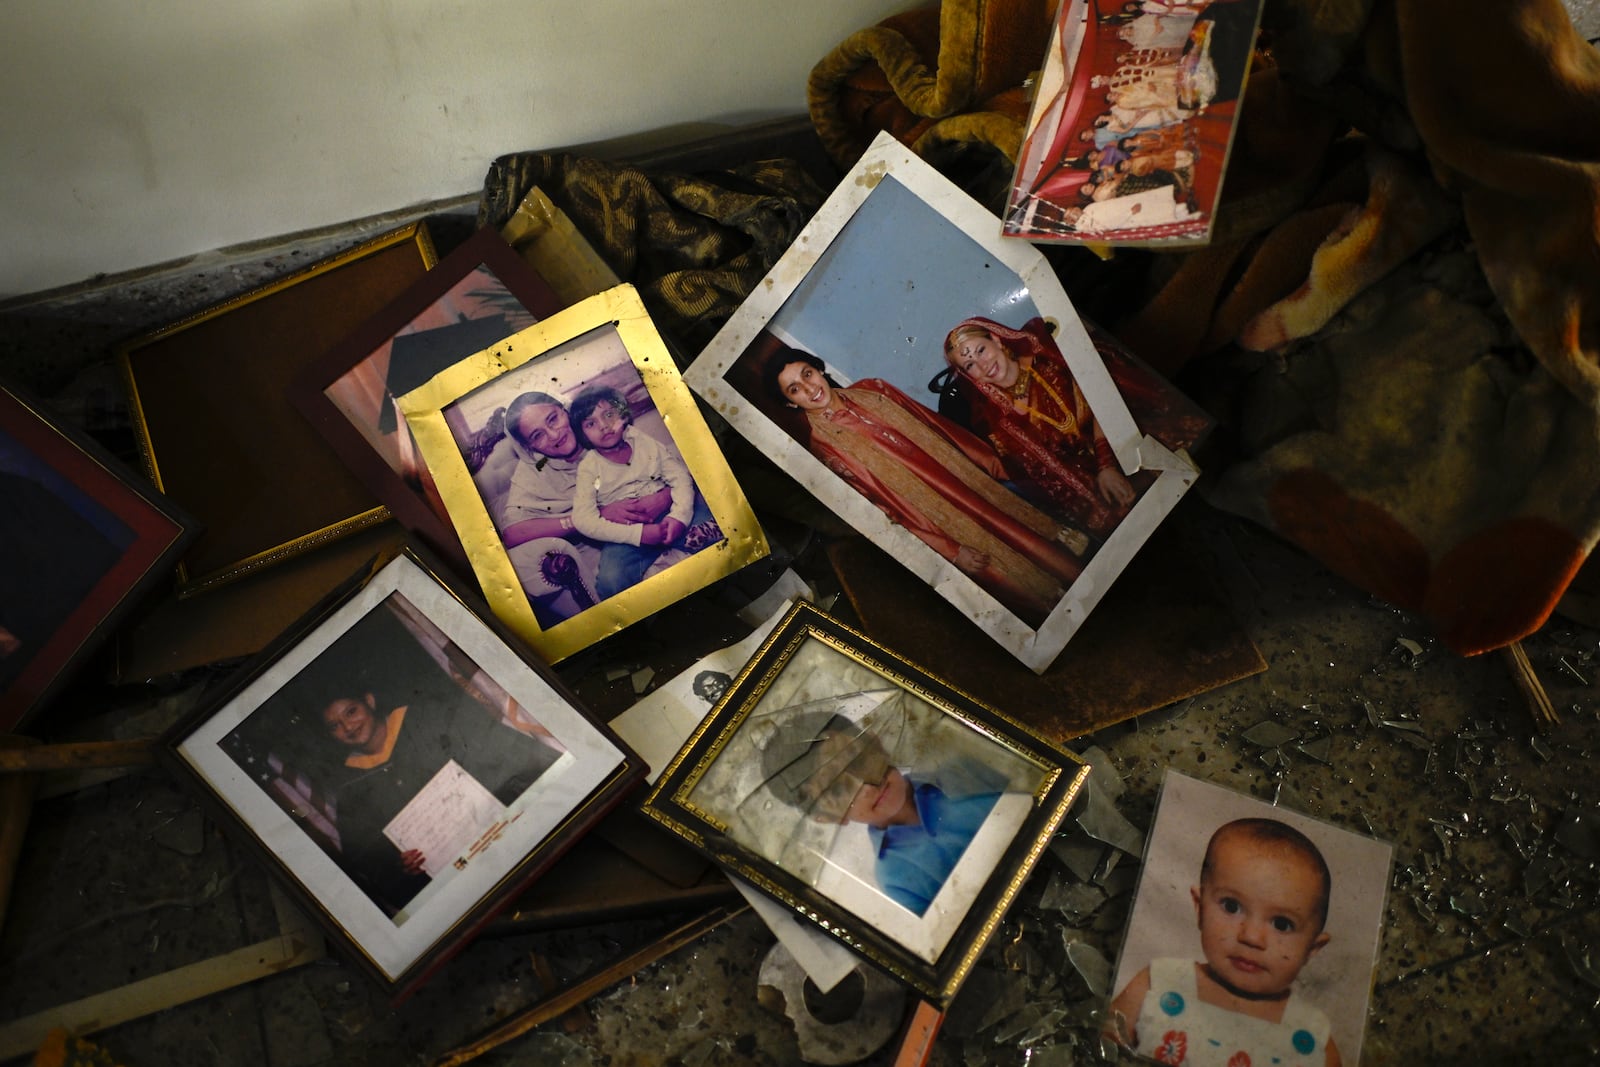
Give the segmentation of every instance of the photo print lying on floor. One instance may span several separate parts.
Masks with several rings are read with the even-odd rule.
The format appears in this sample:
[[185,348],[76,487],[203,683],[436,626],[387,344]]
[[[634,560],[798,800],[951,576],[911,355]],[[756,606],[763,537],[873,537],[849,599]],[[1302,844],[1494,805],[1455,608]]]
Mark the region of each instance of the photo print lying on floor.
[[1393,845],[1169,769],[1165,774],[1115,978],[1108,1033],[1123,1044],[1161,1063],[1359,1064],[1393,854]]
[[1105,363],[1042,254],[1029,244],[999,238],[992,215],[886,134],[878,139],[784,256],[686,372],[686,380],[737,430],[848,523],[903,563],[1035,672],[1047,668],[1134,554],[1199,475],[1187,452],[1209,424],[1189,402],[1135,359]]
[[1131,0],[1067,0],[1058,9],[1004,213],[1004,234],[1030,240],[1166,247],[1200,245],[1209,241],[1260,16],[1262,0],[1166,0],[1154,5]]

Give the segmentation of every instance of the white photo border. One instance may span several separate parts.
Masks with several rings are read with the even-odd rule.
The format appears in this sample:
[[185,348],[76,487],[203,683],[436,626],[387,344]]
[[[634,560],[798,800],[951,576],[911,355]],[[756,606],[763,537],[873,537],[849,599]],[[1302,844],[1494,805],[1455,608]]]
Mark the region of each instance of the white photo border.
[[[881,133],[782,257],[684,373],[685,382],[758,449],[817,496],[828,508],[908,567],[1032,670],[1042,673],[1066,645],[1124,567],[1200,474],[1187,455],[1173,452],[1140,431],[1058,278],[1041,252],[1028,242],[1001,238],[999,220],[890,135]],[[1016,275],[1043,316],[1056,322],[1055,339],[1125,474],[1146,470],[1159,472],[1156,480],[1038,628],[1028,624],[909,531],[896,524],[739,393],[727,380],[727,373],[803,283],[837,237],[886,178],[894,180]]]
[[[173,746],[178,759],[199,779],[387,984],[399,984],[444,947],[463,921],[508,884],[524,862],[625,768],[632,758],[407,553],[394,558],[284,653],[211,712]],[[482,861],[468,866],[397,925],[222,747],[222,741],[299,672],[396,592],[402,596],[546,727],[567,751],[517,799],[522,816],[478,854]]]
[[1169,768],[1164,773],[1135,896],[1116,967],[1113,996],[1154,957],[1181,954],[1176,945],[1198,953],[1200,941],[1189,889],[1198,882],[1201,863],[1212,832],[1238,818],[1272,818],[1306,834],[1324,855],[1334,881],[1325,928],[1333,937],[1307,967],[1311,980],[1296,982],[1298,990],[1329,1016],[1332,1036],[1345,1063],[1358,1064],[1382,932],[1394,851],[1393,844]]

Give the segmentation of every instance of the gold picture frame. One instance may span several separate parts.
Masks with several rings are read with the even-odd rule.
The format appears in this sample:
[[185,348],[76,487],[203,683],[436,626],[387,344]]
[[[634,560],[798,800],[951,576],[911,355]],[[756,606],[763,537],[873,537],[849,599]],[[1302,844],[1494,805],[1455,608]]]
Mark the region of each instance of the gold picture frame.
[[[625,284],[593,296],[459,362],[397,399],[492,611],[525,642],[554,663],[767,555],[766,537],[636,290]],[[576,492],[580,470],[596,472],[586,484],[594,486],[605,449],[589,448],[572,415],[583,403],[608,395],[627,420],[628,448],[641,468],[650,454],[662,470],[673,469],[670,510],[651,520],[599,521],[609,503]],[[519,427],[542,411],[560,424],[554,452],[539,452]],[[680,520],[681,532],[658,549],[643,534],[616,527],[664,525],[668,517]],[[604,538],[584,533],[599,526]]]
[[1073,755],[803,601],[783,618],[660,777],[642,806],[645,814],[939,1006],[949,1004],[1076,798],[1089,769]]
[[130,416],[146,474],[163,493],[194,517],[201,530],[177,564],[179,597],[194,595],[383,521],[390,515],[288,399],[287,388],[297,373],[425,275],[438,259],[425,223],[417,221],[118,346],[114,354],[129,398]]

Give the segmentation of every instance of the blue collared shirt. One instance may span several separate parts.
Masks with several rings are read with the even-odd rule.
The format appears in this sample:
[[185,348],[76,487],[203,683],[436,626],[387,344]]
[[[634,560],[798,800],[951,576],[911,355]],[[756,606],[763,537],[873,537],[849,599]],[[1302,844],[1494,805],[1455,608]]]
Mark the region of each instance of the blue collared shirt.
[[951,798],[933,784],[911,781],[913,800],[920,820],[918,825],[894,825],[885,829],[869,828],[869,836],[876,853],[876,876],[880,889],[894,901],[919,916],[923,915],[999,798],[998,791]]

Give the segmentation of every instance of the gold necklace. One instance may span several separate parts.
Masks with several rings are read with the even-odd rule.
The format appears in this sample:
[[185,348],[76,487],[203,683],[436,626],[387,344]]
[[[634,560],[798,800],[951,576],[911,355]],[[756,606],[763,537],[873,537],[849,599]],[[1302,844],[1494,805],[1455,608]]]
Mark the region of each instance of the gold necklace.
[[1077,437],[1080,431],[1078,418],[1047,380],[1039,378],[1037,382],[1046,395],[1063,414],[1062,419],[1055,419],[1041,411],[1037,405],[1028,404],[1025,399],[1033,377],[1030,365],[1020,367],[1017,381],[1012,384],[1010,391],[1015,400],[1013,405],[1019,414],[1036,419],[1068,437]]

